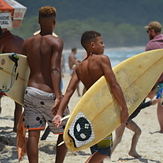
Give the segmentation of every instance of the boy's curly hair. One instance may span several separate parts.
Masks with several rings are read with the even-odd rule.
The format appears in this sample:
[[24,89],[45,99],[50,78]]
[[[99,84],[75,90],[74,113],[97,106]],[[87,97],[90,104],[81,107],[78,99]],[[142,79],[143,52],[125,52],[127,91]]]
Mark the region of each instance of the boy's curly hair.
[[45,6],[41,8],[40,7],[39,13],[39,17],[50,17],[54,16],[56,19],[56,9],[53,7],[49,6]]

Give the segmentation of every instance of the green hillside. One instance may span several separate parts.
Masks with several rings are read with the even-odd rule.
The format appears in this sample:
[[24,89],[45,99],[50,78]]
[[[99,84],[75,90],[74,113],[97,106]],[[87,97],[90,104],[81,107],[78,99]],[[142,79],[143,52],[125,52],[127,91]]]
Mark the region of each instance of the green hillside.
[[20,29],[13,29],[13,32],[21,36],[26,39],[32,35],[35,31],[39,29],[39,26],[37,22],[37,17],[39,8],[46,5],[50,5],[56,7],[57,11],[57,26],[55,32],[63,39],[65,43],[65,47],[76,46],[80,46],[80,37],[82,33],[86,30],[95,30],[99,31],[102,35],[105,43],[107,47],[124,46],[145,46],[146,42],[148,41],[148,37],[144,28],[150,21],[156,20],[162,22],[162,12],[163,0],[152,1],[154,0],[115,0],[77,0],[41,0],[16,0],[27,7],[27,12],[22,25]]

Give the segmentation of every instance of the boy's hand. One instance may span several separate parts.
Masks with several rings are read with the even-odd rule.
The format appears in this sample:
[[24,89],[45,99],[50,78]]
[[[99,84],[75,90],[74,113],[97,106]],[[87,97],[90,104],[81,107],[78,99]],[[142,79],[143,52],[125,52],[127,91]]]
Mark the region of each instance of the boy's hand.
[[159,101],[157,99],[153,99],[152,101],[152,105],[154,105]]
[[54,105],[51,109],[52,114],[55,115],[56,115],[61,101],[60,99],[55,99],[55,101]]
[[56,127],[60,127],[62,123],[61,119],[63,118],[59,115],[56,115],[53,119],[52,121]]
[[128,119],[129,113],[128,115],[128,110],[122,110],[121,113],[120,117],[121,115],[121,124],[124,125],[125,125]]

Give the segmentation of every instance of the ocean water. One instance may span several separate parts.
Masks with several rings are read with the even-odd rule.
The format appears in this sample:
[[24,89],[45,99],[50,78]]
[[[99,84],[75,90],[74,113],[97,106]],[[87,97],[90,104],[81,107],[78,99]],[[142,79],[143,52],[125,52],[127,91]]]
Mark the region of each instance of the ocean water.
[[[111,48],[105,49],[104,54],[108,56],[110,59],[112,67],[116,66],[116,65],[125,60],[133,56],[143,52],[145,51],[145,47],[123,47],[119,48]],[[69,73],[68,61],[68,57],[71,52],[71,50],[64,50],[63,53],[63,55],[65,59],[65,64],[66,72]],[[77,54],[75,55],[77,59],[79,59],[81,61],[83,60],[83,56],[85,52],[85,50],[83,49],[77,49]]]

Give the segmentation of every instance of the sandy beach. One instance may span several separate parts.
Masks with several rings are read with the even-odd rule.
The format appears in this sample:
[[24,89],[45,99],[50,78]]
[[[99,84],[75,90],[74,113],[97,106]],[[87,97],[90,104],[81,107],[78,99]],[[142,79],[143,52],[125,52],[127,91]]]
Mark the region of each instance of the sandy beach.
[[[110,162],[117,163],[125,162],[130,163],[163,163],[163,134],[159,134],[159,126],[157,118],[156,109],[156,104],[155,106],[151,106],[141,111],[137,117],[133,119],[140,127],[142,131],[142,133],[138,142],[137,148],[137,152],[143,157],[139,159],[137,159],[127,155],[131,145],[131,139],[133,134],[131,130],[126,129],[121,142],[117,147],[114,152],[111,159],[107,159],[103,162],[108,163]],[[14,120],[13,121],[14,109],[14,101],[8,97],[4,96],[1,101],[2,111],[0,115],[0,163],[18,163],[17,157],[16,144],[16,134],[12,132]],[[57,136],[50,133],[46,140],[41,140],[39,143],[39,163],[53,163],[55,159],[55,149]],[[65,159],[64,163],[84,163],[90,155],[90,150],[86,149],[81,151],[75,152],[68,152]],[[70,101],[69,107],[71,111],[80,98],[77,95],[76,91]],[[63,93],[64,93],[70,78],[70,74],[65,74],[63,80],[64,85],[63,89]],[[27,155],[20,161],[23,163],[28,163]],[[80,91],[82,92],[83,87],[80,82]],[[40,133],[43,134],[43,131]],[[114,138],[114,131],[113,136]]]

